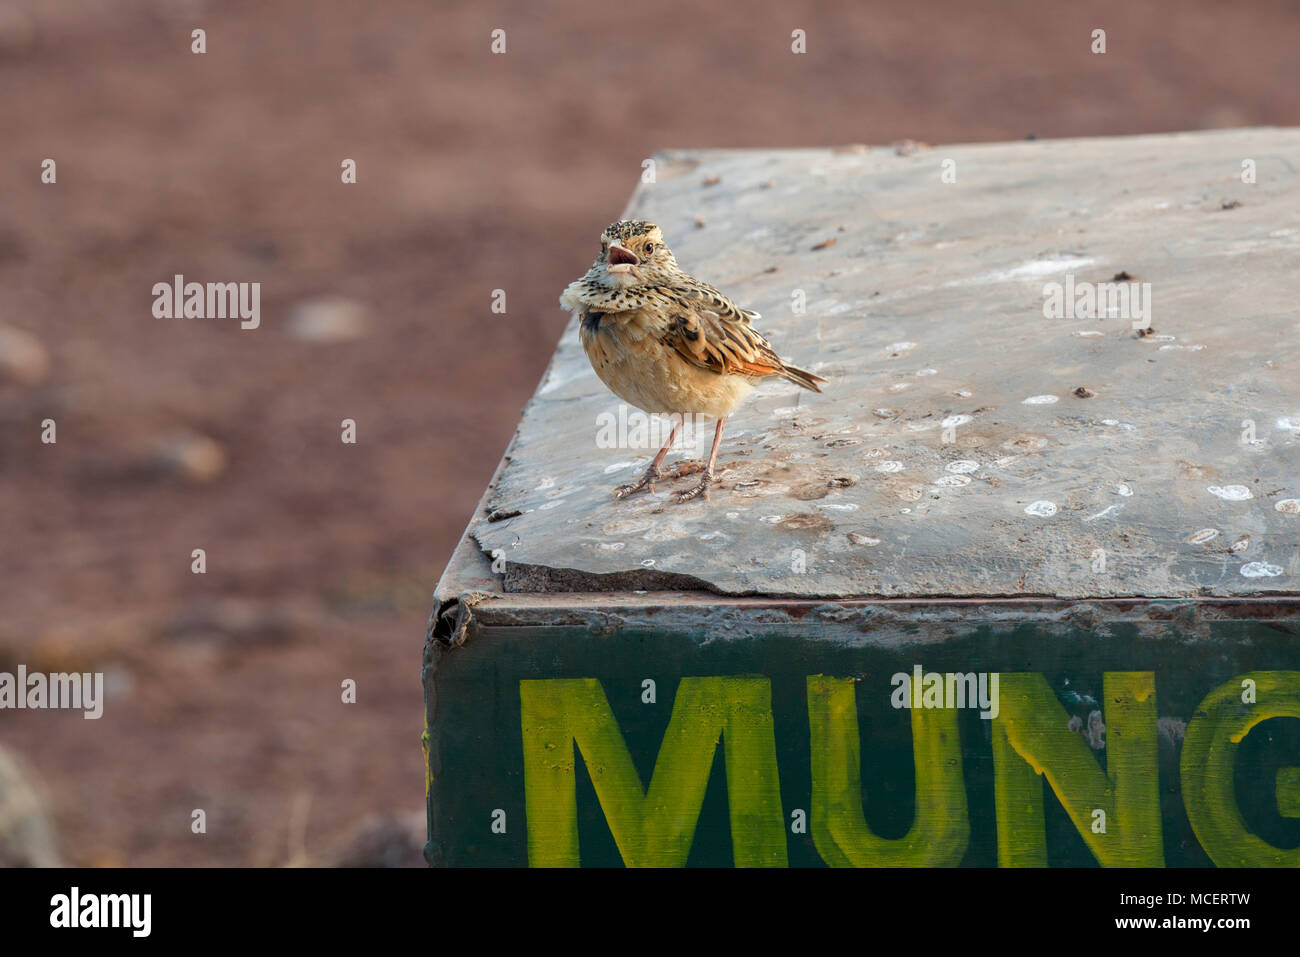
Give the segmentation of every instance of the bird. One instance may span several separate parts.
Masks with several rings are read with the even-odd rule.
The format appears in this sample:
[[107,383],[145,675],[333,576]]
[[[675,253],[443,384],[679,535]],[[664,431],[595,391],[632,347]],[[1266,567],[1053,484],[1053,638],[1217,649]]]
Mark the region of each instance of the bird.
[[739,306],[713,286],[682,271],[657,225],[643,220],[620,220],[602,230],[600,250],[587,274],[565,287],[559,304],[578,318],[580,339],[597,377],[619,398],[649,414],[665,414],[676,418],[669,438],[638,481],[614,489],[618,500],[645,490],[653,492],[664,461],[687,415],[716,419],[712,449],[700,483],[691,489],[674,493],[676,504],[707,497],[714,480],[716,460],[727,419],[761,380],[776,376],[819,394],[829,380],[785,363],[752,324],[761,314]]

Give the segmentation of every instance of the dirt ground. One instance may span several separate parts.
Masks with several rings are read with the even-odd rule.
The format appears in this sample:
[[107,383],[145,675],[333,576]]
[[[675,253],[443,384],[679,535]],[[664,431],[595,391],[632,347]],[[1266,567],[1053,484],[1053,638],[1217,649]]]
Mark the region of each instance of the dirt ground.
[[[565,325],[557,293],[590,264],[600,229],[618,215],[648,156],[665,147],[986,141],[1300,123],[1293,57],[1300,46],[1300,9],[1292,2],[943,3],[494,3],[118,0],[7,0],[0,19],[0,328],[0,495],[0,669],[105,671],[109,694],[100,721],[65,712],[0,711],[0,743],[36,771],[67,863],[117,865],[422,863],[421,655],[430,593]],[[247,331],[228,320],[154,318],[152,286],[179,273],[191,281],[261,282],[261,328]],[[314,321],[296,310],[325,296],[345,298]],[[807,31],[807,54],[791,54],[793,29]],[[357,183],[340,183],[343,159],[357,161]],[[1095,28],[1107,30],[1107,53],[1089,52]],[[489,52],[493,29],[506,30],[506,54]],[[491,312],[493,289],[507,290],[507,314]],[[192,29],[206,30],[207,53],[191,53]],[[41,183],[43,159],[56,159],[57,183]],[[356,420],[356,444],[340,441],[342,419]],[[206,550],[206,574],[191,572],[193,549]],[[45,418],[56,420],[57,443],[40,441]],[[207,833],[191,832],[193,810],[205,810]],[[356,704],[340,701],[345,679],[356,681]],[[13,330],[36,337],[25,352],[13,345]]]

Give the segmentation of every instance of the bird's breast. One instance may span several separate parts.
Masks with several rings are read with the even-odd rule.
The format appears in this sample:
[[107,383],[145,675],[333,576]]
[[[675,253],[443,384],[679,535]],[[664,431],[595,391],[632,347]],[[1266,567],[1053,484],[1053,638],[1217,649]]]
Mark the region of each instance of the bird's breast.
[[583,312],[580,322],[580,338],[594,371],[609,389],[629,404],[650,413],[693,413],[720,417],[729,414],[753,386],[744,376],[722,375],[690,364],[656,332],[662,332],[663,319],[656,311],[643,309],[619,313]]

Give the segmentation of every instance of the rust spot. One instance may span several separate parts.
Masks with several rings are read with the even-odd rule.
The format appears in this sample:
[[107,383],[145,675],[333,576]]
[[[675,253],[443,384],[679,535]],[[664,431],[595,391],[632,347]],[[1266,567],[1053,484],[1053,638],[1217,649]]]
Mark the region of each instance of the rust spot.
[[824,534],[832,529],[832,524],[828,518],[823,515],[808,513],[798,513],[786,517],[777,526],[794,531],[806,531],[818,534]]
[[1001,444],[1001,448],[1012,450],[1024,453],[1036,451],[1045,448],[1048,444],[1048,440],[1045,436],[1029,433],[1019,433]]
[[1203,479],[1208,479],[1217,477],[1218,473],[1216,469],[1180,459],[1177,464],[1185,477],[1198,480]]
[[814,483],[807,483],[792,488],[789,494],[791,498],[803,501],[815,500],[825,498],[829,492],[829,487],[825,485],[821,485]]

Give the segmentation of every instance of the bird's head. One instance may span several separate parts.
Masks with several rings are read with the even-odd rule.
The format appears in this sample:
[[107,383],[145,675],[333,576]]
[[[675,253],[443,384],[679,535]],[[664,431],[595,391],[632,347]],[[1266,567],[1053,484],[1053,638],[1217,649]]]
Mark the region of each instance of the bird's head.
[[661,230],[653,223],[635,220],[614,222],[604,230],[601,236],[601,248],[589,274],[591,278],[612,289],[661,284],[673,281],[680,273],[676,261],[664,241]]

